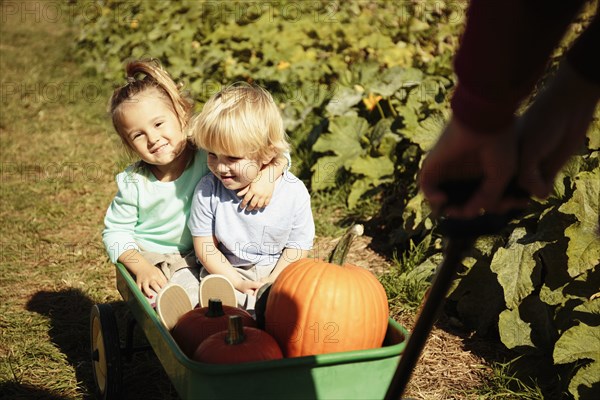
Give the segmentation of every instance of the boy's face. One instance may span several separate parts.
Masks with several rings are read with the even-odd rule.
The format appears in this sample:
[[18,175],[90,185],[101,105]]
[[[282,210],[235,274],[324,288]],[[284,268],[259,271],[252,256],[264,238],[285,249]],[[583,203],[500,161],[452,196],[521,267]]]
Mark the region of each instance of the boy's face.
[[264,164],[256,160],[243,157],[219,154],[208,152],[208,166],[211,171],[223,184],[227,189],[234,190],[239,190],[244,188],[254,181]]

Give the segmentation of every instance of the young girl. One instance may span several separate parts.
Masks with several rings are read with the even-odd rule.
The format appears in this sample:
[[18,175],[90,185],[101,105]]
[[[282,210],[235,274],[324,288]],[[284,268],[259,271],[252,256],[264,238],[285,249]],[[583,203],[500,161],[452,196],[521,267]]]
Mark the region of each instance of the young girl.
[[[193,305],[197,304],[199,287],[198,274],[199,270],[193,250],[192,238],[186,224],[189,214],[193,191],[200,178],[208,172],[206,153],[193,148],[184,132],[192,113],[192,102],[184,97],[175,83],[156,61],[132,61],[126,65],[127,84],[115,90],[110,101],[110,110],[114,127],[128,151],[141,159],[116,176],[118,191],[106,213],[103,241],[112,262],[121,262],[134,275],[138,286],[153,304],[157,293],[169,282],[178,283],[184,287]],[[263,207],[269,200],[274,188],[274,177],[279,176],[283,171],[283,162],[269,165],[270,172],[260,175],[247,191],[239,193],[244,197],[242,206],[249,204],[247,210]]]
[[190,130],[193,142],[208,152],[208,167],[212,173],[201,179],[194,193],[190,218],[188,223],[193,239],[196,255],[204,267],[201,274],[204,284],[207,274],[218,274],[230,282],[230,291],[234,292],[239,306],[251,311],[254,307],[256,291],[267,282],[273,282],[283,269],[293,262],[306,256],[312,247],[314,236],[314,227],[309,194],[303,183],[287,170],[277,178],[274,193],[267,209],[251,211],[241,209],[238,193],[246,189],[264,166],[287,152],[289,148],[279,111],[270,94],[260,87],[243,84],[236,84],[225,89],[212,97],[192,123]]

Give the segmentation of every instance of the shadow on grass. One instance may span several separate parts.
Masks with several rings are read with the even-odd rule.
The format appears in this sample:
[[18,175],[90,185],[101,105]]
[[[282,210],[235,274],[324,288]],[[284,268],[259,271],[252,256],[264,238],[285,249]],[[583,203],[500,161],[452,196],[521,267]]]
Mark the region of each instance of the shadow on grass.
[[[66,355],[68,363],[74,368],[77,380],[88,398],[92,398],[96,390],[96,386],[93,376],[90,349],[90,315],[91,309],[95,302],[83,292],[77,289],[69,289],[58,291],[41,291],[34,294],[27,304],[27,310],[35,312],[50,318],[50,324],[49,335],[52,341],[62,353]],[[131,361],[123,360],[123,398],[166,399],[177,398],[171,385],[159,362],[151,350],[143,353],[135,354]],[[1,393],[17,393],[14,398],[35,398],[62,399],[62,397],[52,397],[54,394],[39,389],[28,387],[7,387],[7,392],[2,387]],[[127,321],[127,308],[124,302],[115,302],[110,304],[116,315],[121,345],[124,346]],[[145,338],[138,328],[136,329],[134,339],[135,345],[144,344]],[[39,391],[40,395],[36,397],[34,393],[27,390]],[[22,393],[22,397],[17,397]]]
[[69,289],[55,292],[47,291],[41,291],[34,294],[27,304],[27,310],[36,312],[50,318],[50,324],[49,335],[52,341],[67,358],[68,362],[73,366],[78,382],[82,383],[89,393],[94,393],[95,388],[92,375],[89,345],[89,315],[93,301],[78,289]]
[[70,398],[54,393],[51,391],[38,388],[28,385],[15,382],[2,382],[0,385],[0,393],[3,399],[20,400],[42,399],[47,400],[66,400]]

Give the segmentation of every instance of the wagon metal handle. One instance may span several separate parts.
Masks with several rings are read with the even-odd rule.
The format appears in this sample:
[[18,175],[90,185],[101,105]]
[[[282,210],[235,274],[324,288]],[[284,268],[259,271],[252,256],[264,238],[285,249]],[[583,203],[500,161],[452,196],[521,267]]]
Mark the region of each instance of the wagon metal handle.
[[[487,213],[471,219],[466,219],[442,217],[438,226],[439,232],[447,238],[466,237],[476,237],[484,235],[497,233],[505,227],[510,221],[518,216],[522,213],[522,209],[513,209],[504,214]],[[439,187],[447,196],[447,201],[444,207],[451,206],[457,206],[465,204],[479,187],[483,179],[478,178],[467,180],[452,180],[441,183]],[[510,198],[522,200],[530,197],[529,193],[519,186],[515,177],[509,183],[503,194],[503,198]]]
[[[472,245],[475,239],[481,235],[496,233],[506,226],[509,221],[519,215],[522,210],[512,210],[505,214],[487,214],[468,220],[449,218],[442,218],[438,226],[443,235],[449,239],[445,251],[444,260],[438,270],[428,293],[423,300],[420,312],[385,397],[386,400],[395,400],[400,398],[410,378],[411,374],[444,301],[457,269],[461,262],[464,254]],[[439,186],[446,193],[448,200],[446,205],[460,205],[466,203],[482,182],[479,179],[464,181],[448,181]],[[528,198],[528,193],[517,185],[516,179],[512,179],[503,196],[521,199]]]

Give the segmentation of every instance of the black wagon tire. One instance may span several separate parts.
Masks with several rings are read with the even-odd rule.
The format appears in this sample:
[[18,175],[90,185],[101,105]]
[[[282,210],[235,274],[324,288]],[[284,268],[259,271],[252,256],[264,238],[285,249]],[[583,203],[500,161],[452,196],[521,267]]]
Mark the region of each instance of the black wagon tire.
[[121,395],[122,385],[122,369],[119,334],[115,316],[112,307],[107,304],[97,304],[92,307],[90,315],[91,354],[93,374],[99,399],[106,400],[119,399]]

